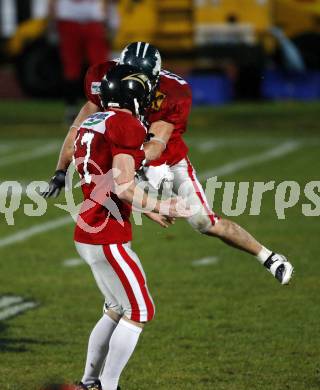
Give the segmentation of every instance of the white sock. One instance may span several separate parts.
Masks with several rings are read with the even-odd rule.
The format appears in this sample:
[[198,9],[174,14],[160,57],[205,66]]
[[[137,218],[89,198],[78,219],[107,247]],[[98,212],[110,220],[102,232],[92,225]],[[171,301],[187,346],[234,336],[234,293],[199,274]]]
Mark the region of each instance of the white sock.
[[265,264],[264,263],[272,253],[273,252],[268,249],[262,246],[262,248],[261,250],[256,257],[261,264]]
[[93,382],[98,379],[104,362],[108,352],[108,348],[110,339],[114,331],[117,326],[117,322],[113,320],[105,313],[97,323],[91,333],[88,344],[87,358],[86,363],[84,375],[81,381],[85,384],[89,384]]
[[123,370],[131,356],[137,344],[142,329],[122,319],[121,319],[118,325],[112,335],[109,345],[109,350],[103,371],[100,379],[102,384],[103,390],[116,390],[117,388],[120,376]]

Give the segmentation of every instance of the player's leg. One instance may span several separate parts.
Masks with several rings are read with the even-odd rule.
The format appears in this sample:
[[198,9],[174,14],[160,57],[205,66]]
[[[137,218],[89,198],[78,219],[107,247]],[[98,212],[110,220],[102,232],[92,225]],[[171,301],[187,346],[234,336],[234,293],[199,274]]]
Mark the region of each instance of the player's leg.
[[88,386],[99,382],[99,377],[103,367],[109,348],[109,343],[112,335],[117,326],[119,321],[121,317],[116,313],[110,310],[102,316],[93,329],[90,335],[88,343],[87,355],[86,359],[85,368],[83,376],[81,380],[81,384]]
[[173,190],[186,199],[189,205],[196,206],[198,211],[188,220],[193,228],[203,234],[219,238],[229,245],[246,252],[257,257],[258,261],[265,266],[280,283],[286,284],[290,281],[293,269],[292,265],[288,262],[284,256],[276,254],[262,246],[255,238],[244,229],[235,223],[228,220],[219,218],[211,209],[206,199],[205,194],[201,185],[197,179],[195,170],[188,158],[181,161],[170,169],[174,174],[174,185]]
[[72,122],[78,111],[76,105],[79,97],[81,73],[83,62],[83,54],[81,25],[78,23],[66,21],[60,21],[58,24],[59,37],[60,43],[60,54],[63,67],[64,83],[63,93],[66,104],[66,119],[71,122]]
[[188,158],[186,158],[170,168],[174,176],[173,181],[173,191],[184,198],[189,206],[197,211],[188,219],[189,224],[197,231],[204,234],[221,219],[211,210],[202,187],[196,177],[196,174]]
[[113,273],[111,272],[106,263],[102,246],[96,245],[91,245],[75,243],[79,254],[90,266],[98,286],[105,298],[104,313],[95,326],[92,331],[89,338],[84,374],[81,381],[80,386],[89,386],[98,383],[100,374],[108,352],[110,339],[120,320],[122,315],[122,310],[116,299],[108,287],[108,279],[114,277]]
[[66,80],[78,80],[81,75],[81,70],[83,59],[82,51],[81,30],[81,25],[75,22],[62,21],[58,23],[58,28],[60,39],[60,52],[63,68],[64,76]]
[[208,229],[205,233],[210,236],[217,237],[229,245],[244,251],[255,256],[261,264],[265,266],[274,277],[282,284],[288,284],[291,279],[293,271],[293,267],[289,261],[282,255],[273,252],[261,245],[253,236],[240,226],[232,221],[225,219],[220,219],[219,223],[216,224]]
[[153,302],[147,287],[145,275],[138,257],[130,248],[127,244],[122,245],[109,245],[104,247],[106,259],[119,277],[114,279],[110,287],[111,291],[117,290],[117,296],[123,308],[124,315],[113,333],[109,345],[109,350],[101,377],[101,382],[104,390],[116,390],[119,380],[121,374],[128,361],[133,353],[145,323],[152,320],[155,311]]

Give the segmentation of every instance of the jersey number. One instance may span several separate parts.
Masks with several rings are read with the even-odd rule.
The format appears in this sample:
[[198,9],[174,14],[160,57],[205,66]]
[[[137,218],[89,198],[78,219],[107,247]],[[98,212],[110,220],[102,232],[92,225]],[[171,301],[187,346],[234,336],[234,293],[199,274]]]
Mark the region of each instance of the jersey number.
[[171,79],[176,80],[179,84],[184,85],[188,83],[184,80],[184,79],[177,75],[168,71],[164,70],[163,71],[162,69],[161,74]]
[[95,135],[94,133],[86,132],[83,136],[81,140],[81,145],[86,145],[86,153],[83,164],[83,177],[85,181],[86,184],[90,184],[92,180],[92,176],[90,174],[88,170],[88,163],[90,158],[91,150],[91,146],[93,139]]

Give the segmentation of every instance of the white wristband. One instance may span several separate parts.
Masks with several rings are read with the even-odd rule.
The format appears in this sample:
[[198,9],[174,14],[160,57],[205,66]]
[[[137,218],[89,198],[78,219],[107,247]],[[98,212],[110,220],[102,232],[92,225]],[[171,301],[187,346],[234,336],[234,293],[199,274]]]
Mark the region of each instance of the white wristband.
[[165,141],[162,139],[158,137],[152,137],[150,140],[150,142],[155,141],[161,143],[164,147],[165,149],[167,145]]

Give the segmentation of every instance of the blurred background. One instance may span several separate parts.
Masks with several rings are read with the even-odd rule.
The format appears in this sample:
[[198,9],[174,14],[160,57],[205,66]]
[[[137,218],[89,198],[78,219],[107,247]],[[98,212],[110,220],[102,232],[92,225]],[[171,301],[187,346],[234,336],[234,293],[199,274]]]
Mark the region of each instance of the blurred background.
[[[160,229],[144,219],[143,226],[134,226],[134,248],[142,259],[157,309],[156,320],[145,333],[134,357],[126,369],[121,385],[124,389],[189,390],[320,390],[320,339],[314,334],[319,325],[319,243],[320,189],[319,175],[320,49],[320,0],[49,0],[0,0],[0,276],[0,389],[37,389],[44,383],[72,383],[81,377],[88,336],[101,311],[102,299],[89,270],[78,257],[73,242],[74,222],[66,212],[55,206],[66,202],[64,195],[44,203],[45,214],[38,213],[37,205],[28,196],[27,185],[35,180],[46,181],[54,174],[58,154],[72,116],[85,100],[82,86],[87,64],[117,57],[128,42],[146,40],[159,47],[164,61],[164,67],[186,78],[192,85],[194,104],[185,138],[190,148],[190,158],[203,185],[208,177],[218,175],[221,182],[250,183],[250,193],[255,182],[278,184],[289,180],[299,183],[301,191],[297,194],[297,203],[286,210],[286,219],[278,219],[275,209],[275,190],[264,194],[260,215],[250,215],[250,201],[241,215],[230,213],[240,225],[245,227],[269,247],[286,255],[294,264],[296,273],[292,285],[285,290],[263,269],[246,255],[232,250],[218,241],[197,234],[183,221],[178,221],[170,230]],[[226,186],[215,197],[213,209],[222,216],[224,196],[230,193]],[[4,217],[7,208],[13,210],[14,224],[9,226]],[[316,184],[312,198],[302,191],[312,181]],[[308,218],[301,212],[306,204],[311,209]],[[232,204],[238,203],[236,189]],[[55,8],[59,2],[68,8]],[[33,208],[32,216],[25,211]]]
[[[186,77],[192,84],[195,104],[222,104],[236,100],[281,99],[315,100],[320,98],[320,0],[125,0],[117,1],[108,0],[104,18],[109,57],[114,58],[128,42],[141,40],[151,42],[159,48],[163,55],[165,67]],[[61,97],[63,75],[59,50],[59,36],[48,0],[0,0],[1,66],[0,70],[1,98],[20,98],[33,97],[44,98]]]

